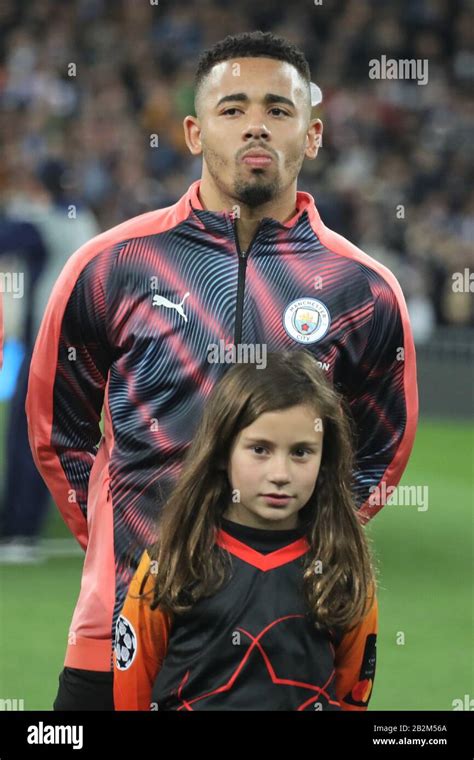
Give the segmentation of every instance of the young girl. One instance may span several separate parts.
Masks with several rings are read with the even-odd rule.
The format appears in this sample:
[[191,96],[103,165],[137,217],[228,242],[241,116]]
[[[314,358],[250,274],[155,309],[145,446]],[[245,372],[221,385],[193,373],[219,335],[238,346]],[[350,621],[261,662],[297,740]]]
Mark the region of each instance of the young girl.
[[116,627],[114,662],[114,697],[116,710],[366,710],[372,690],[376,656],[377,609],[375,576],[365,534],[358,519],[351,489],[353,463],[352,434],[343,399],[332,387],[310,352],[305,349],[268,354],[266,368],[240,363],[229,370],[214,388],[186,457],[175,489],[160,514],[157,543],[143,554]]

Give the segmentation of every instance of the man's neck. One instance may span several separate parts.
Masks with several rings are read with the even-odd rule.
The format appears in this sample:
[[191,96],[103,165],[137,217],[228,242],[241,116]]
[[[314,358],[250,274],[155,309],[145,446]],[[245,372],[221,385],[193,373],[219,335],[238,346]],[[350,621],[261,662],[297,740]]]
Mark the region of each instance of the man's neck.
[[287,189],[285,194],[270,202],[255,208],[250,208],[241,204],[238,200],[223,194],[202,179],[198,193],[203,208],[209,211],[231,211],[238,205],[240,214],[236,219],[236,228],[240,247],[243,253],[248,249],[260,222],[265,217],[269,217],[284,223],[293,217],[296,212],[296,184]]

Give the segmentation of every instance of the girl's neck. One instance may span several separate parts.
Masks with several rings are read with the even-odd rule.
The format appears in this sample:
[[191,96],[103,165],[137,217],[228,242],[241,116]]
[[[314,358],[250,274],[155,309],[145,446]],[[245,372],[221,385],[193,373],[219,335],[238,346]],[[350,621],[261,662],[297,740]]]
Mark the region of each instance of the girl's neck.
[[290,536],[301,535],[304,533],[304,529],[300,521],[294,528],[287,528],[283,529],[275,527],[273,523],[270,520],[267,527],[256,527],[247,525],[240,523],[233,519],[230,519],[226,517],[221,518],[223,528],[225,529],[226,522],[232,526],[239,526],[239,528],[247,532],[266,533],[270,532],[274,534],[281,534],[283,538],[286,534]]

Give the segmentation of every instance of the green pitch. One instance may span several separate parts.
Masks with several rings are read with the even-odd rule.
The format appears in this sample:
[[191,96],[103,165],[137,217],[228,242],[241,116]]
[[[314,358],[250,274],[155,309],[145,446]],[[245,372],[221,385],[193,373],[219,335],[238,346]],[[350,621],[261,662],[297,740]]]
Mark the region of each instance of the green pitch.
[[[472,425],[429,421],[422,421],[419,427],[413,454],[401,485],[427,487],[417,505],[386,505],[367,527],[379,570],[380,627],[377,648],[377,669],[370,709],[389,710],[452,710],[454,700],[474,695],[472,649],[473,633],[472,569],[474,478],[473,469],[474,429]],[[43,565],[28,567],[0,566],[0,699],[24,699],[24,709],[51,709],[64,656],[69,624],[79,589],[82,563],[80,557],[48,559]],[[48,536],[66,537],[69,533],[53,509],[47,529]]]

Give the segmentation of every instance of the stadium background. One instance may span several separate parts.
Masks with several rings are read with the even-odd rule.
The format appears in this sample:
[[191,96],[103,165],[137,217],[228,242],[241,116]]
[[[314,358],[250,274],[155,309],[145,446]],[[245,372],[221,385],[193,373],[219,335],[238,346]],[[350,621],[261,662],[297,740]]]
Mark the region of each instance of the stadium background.
[[[279,0],[172,2],[84,0],[38,0],[21,8],[12,0],[2,0],[0,11],[0,210],[4,218],[25,220],[37,225],[47,240],[48,259],[23,300],[4,294],[6,340],[4,369],[0,375],[0,478],[5,469],[5,425],[29,321],[34,336],[47,294],[66,251],[57,211],[65,201],[76,203],[85,238],[137,214],[173,203],[201,173],[201,159],[191,156],[183,140],[182,118],[192,111],[192,77],[200,52],[228,34],[259,29],[281,34],[304,50],[324,100],[316,112],[325,124],[323,147],[316,162],[305,161],[297,188],[312,192],[324,222],[390,267],[400,281],[408,303],[417,347],[421,416],[414,450],[402,484],[428,488],[429,507],[387,505],[368,527],[380,570],[380,626],[376,680],[370,710],[452,710],[453,700],[473,697],[472,548],[474,426],[472,397],[474,312],[472,292],[454,290],[452,275],[472,266],[473,197],[472,188],[472,101],[468,94],[474,57],[474,26],[464,3],[454,0],[413,0],[409,2],[350,0],[287,3]],[[43,561],[37,564],[0,564],[0,700],[23,699],[24,709],[51,709],[63,660],[69,623],[79,588],[82,555],[52,504],[42,534]],[[383,56],[429,60],[429,83],[424,86],[411,81],[369,79],[367,62]],[[0,270],[28,270],[14,250],[1,252]],[[159,134],[159,149],[149,148],[152,133]],[[401,204],[405,218],[395,215]]]

